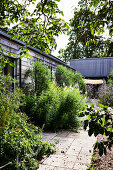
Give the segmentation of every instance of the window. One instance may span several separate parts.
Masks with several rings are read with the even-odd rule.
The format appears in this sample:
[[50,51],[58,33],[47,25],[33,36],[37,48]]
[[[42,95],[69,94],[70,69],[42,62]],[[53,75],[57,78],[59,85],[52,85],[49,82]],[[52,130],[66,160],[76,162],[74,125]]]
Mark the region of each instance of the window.
[[50,68],[51,74],[51,81],[53,79],[52,70],[52,66],[48,66],[49,70]]
[[14,84],[12,85],[14,89],[16,88],[17,84],[17,83],[21,86],[21,60],[19,59],[11,58],[10,56],[9,61],[15,65],[15,67],[11,66],[8,62],[6,65],[3,70],[4,74],[6,75],[10,74],[11,77],[17,80],[17,82],[18,83],[14,82]]

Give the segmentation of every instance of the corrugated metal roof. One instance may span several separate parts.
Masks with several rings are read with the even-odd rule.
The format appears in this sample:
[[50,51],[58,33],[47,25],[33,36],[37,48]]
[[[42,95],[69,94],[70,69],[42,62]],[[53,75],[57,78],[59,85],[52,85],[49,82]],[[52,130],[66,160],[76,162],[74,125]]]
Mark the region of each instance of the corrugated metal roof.
[[112,69],[113,69],[113,57],[106,57],[104,58],[97,58],[81,59],[72,59],[70,62],[70,66],[77,70],[78,71],[84,76],[82,77],[98,77],[96,78],[103,77],[107,77]]

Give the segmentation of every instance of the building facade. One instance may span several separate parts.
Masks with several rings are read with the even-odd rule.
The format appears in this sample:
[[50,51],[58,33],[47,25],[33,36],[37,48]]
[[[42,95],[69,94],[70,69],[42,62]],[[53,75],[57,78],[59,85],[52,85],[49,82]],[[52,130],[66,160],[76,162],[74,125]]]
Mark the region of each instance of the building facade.
[[94,98],[99,95],[98,94],[99,89],[101,89],[101,88],[106,86],[107,77],[108,77],[110,73],[113,69],[113,57],[105,57],[101,58],[94,58],[78,59],[72,59],[70,62],[70,66],[74,68],[75,69],[76,67],[76,71],[79,71],[85,79],[85,82],[87,86],[86,86],[88,91],[90,94],[91,98]]
[[[12,77],[16,79],[20,86],[21,87],[23,87],[26,82],[25,78],[25,73],[27,69],[32,67],[32,62],[35,62],[37,60],[41,61],[45,66],[49,66],[48,67],[51,71],[51,77],[54,78],[55,67],[56,69],[57,65],[61,65],[67,67],[67,69],[72,69],[74,71],[76,70],[72,68],[72,67],[65,64],[64,62],[52,55],[44,54],[46,53],[41,53],[41,50],[34,48],[30,46],[27,46],[28,50],[29,50],[28,53],[33,57],[23,57],[22,59],[18,58],[16,58],[13,54],[10,58],[9,56],[9,60],[15,64],[17,66],[15,67],[11,67],[8,63],[4,69],[4,73],[6,74],[10,73]],[[1,43],[5,51],[4,56],[7,55],[7,51],[8,52],[12,53],[18,56],[20,48],[26,44],[16,39],[12,40],[11,37],[11,35],[7,34],[4,30],[0,30],[0,45]]]

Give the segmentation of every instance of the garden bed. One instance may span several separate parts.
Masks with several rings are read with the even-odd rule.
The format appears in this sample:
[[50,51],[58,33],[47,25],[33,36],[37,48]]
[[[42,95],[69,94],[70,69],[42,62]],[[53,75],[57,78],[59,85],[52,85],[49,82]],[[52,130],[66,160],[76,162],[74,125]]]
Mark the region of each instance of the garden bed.
[[[92,166],[95,167],[96,165],[96,169],[99,170],[112,170],[113,168],[113,145],[111,149],[112,150],[107,149],[107,154],[102,156],[103,157],[99,157],[98,151],[94,151],[94,153],[92,159]],[[98,134],[97,141],[100,141],[104,139],[105,140],[106,140],[105,136],[99,135]]]

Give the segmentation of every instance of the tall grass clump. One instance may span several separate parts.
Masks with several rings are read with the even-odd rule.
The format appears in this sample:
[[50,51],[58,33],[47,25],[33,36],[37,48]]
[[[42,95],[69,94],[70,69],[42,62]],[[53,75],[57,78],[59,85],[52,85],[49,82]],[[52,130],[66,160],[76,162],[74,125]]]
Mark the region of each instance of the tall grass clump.
[[70,88],[72,87],[63,88],[63,89],[59,87],[54,83],[51,83],[49,86],[48,90],[42,92],[42,93],[38,99],[35,103],[35,105],[34,105],[30,116],[33,122],[37,125],[44,128],[46,130],[54,130],[54,131],[58,130],[62,128],[67,129],[76,128],[76,130],[79,126],[79,122],[77,117],[84,106],[84,98],[80,93],[78,89]]

